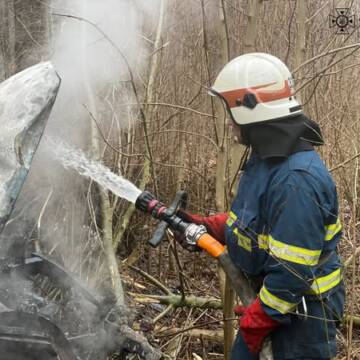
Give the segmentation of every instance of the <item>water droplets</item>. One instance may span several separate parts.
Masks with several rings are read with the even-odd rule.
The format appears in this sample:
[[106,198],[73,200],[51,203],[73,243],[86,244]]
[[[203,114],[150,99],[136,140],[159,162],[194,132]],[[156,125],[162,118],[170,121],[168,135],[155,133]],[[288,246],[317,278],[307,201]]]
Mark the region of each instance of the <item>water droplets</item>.
[[109,190],[116,195],[133,203],[136,201],[141,192],[134,184],[122,177],[113,173],[111,170],[99,162],[88,158],[81,150],[72,147],[64,142],[61,142],[50,140],[50,148],[54,155],[62,164],[66,168],[71,168],[75,170],[80,174],[93,180],[105,189]]

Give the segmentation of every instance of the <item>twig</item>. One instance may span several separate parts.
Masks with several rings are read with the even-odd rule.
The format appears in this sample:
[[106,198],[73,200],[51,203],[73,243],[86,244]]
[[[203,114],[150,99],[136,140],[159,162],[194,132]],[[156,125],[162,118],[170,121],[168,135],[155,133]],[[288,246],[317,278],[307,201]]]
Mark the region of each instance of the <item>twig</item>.
[[155,161],[153,161],[153,163],[160,166],[167,167],[181,168],[185,170],[189,171],[196,174],[203,179],[204,183],[206,186],[210,186],[208,182],[208,179],[205,178],[203,174],[199,171],[194,169],[195,168],[190,168],[180,165],[172,164],[168,164]]
[[101,137],[106,144],[108,146],[115,152],[123,156],[129,157],[133,157],[146,156],[145,154],[140,154],[142,153],[136,154],[128,154],[121,152],[122,151],[118,149],[113,146],[106,138],[95,117],[92,113],[88,108],[86,104],[83,104],[83,105],[87,111],[91,118],[94,122],[95,123]]
[[330,0],[327,0],[323,5],[322,7],[321,7],[315,12],[307,19],[306,18],[305,24],[306,24],[312,20],[314,18],[328,5],[329,1]]
[[350,162],[356,159],[360,156],[360,153],[358,153],[356,154],[350,158],[339,164],[329,170],[331,172],[332,172],[342,167],[343,167]]
[[207,140],[213,145],[216,147],[218,147],[214,140],[213,140],[209,137],[205,135],[198,133],[187,131],[175,129],[169,129],[167,130],[163,130],[152,133],[149,133],[148,136],[152,136],[164,133],[169,133],[173,132],[177,133],[181,133],[189,135],[198,136],[203,138]]
[[[322,69],[316,76],[316,77],[320,77],[318,78],[316,83],[312,92],[306,101],[304,101],[303,106],[307,105],[310,101],[316,90],[322,78],[325,71],[334,66],[340,62],[344,60],[360,49],[360,43],[358,43],[357,48],[352,51],[351,52],[340,59],[332,63],[331,63]],[[301,86],[295,91],[295,95],[296,94],[302,89],[314,80],[315,79],[310,79]]]
[[313,57],[301,64],[296,68],[291,72],[294,74],[300,70],[303,67],[321,58],[331,54],[336,53],[340,51],[349,49],[355,47],[359,47],[360,43],[357,43],[353,44],[338,48],[330,50],[326,52],[320,54]]
[[[219,342],[223,342],[224,337],[222,329],[210,329],[212,330],[204,329],[194,329],[190,330],[187,330],[187,335],[193,337],[198,338],[202,336],[207,340]],[[166,328],[162,328],[161,331],[164,335],[172,336],[182,330],[182,329],[171,327],[173,328],[167,327]],[[156,328],[155,331],[157,330]]]
[[42,45],[37,41],[36,40],[32,35],[30,31],[28,30],[26,26],[20,18],[21,17],[19,17],[9,9],[10,13],[11,11],[14,17],[20,24],[23,28],[29,37],[38,47],[42,47],[44,45]]
[[356,258],[360,253],[360,247],[357,247],[357,248],[353,254],[345,261],[343,265],[345,267],[343,268],[348,268],[353,261],[355,256]]
[[[148,103],[141,103],[139,104],[146,105],[159,106],[175,108],[187,111],[203,116],[207,117],[216,118],[216,115],[212,114],[205,113],[188,107],[186,106],[173,104],[158,102],[150,102]],[[122,105],[126,106],[131,105],[138,105],[135,103],[128,103],[124,104],[120,104],[120,106]]]
[[[291,30],[295,14],[297,6],[297,2],[294,2],[294,7],[290,17],[288,28],[288,41],[287,52],[284,60],[285,64],[288,63],[288,59],[290,54],[291,44]],[[291,9],[291,4],[290,7]],[[290,5],[290,2],[289,3]]]
[[[168,239],[171,244],[170,250],[171,250],[174,256],[178,270],[178,274],[179,278],[181,295],[184,300],[185,298],[185,285],[184,287],[185,280],[183,274],[183,270],[180,262],[176,245],[176,242],[173,234],[169,230],[165,232]],[[171,233],[172,235],[172,242],[169,235],[169,234]]]
[[161,333],[156,335],[157,338],[159,338],[171,336],[178,335],[182,333],[186,332],[190,330],[201,328],[209,325],[222,323],[222,322],[226,321],[230,321],[237,320],[237,318],[229,318],[231,319],[227,319],[215,320],[209,321],[205,323],[191,326],[169,334],[168,333],[162,334]]
[[160,320],[164,317],[170,312],[174,309],[173,305],[171,304],[167,306],[163,312],[162,312],[153,319],[152,322],[154,324]]
[[147,273],[140,269],[132,265],[130,265],[129,268],[134,271],[149,281],[154,285],[160,289],[165,293],[169,295],[172,295],[172,292],[166,286],[156,279]]

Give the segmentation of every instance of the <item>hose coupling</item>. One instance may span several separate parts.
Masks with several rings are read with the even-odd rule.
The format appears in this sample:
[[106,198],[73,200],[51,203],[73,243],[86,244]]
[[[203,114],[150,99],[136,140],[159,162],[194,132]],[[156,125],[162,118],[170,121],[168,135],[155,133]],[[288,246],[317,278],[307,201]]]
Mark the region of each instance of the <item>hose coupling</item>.
[[204,225],[190,224],[189,224],[186,229],[185,232],[185,236],[186,240],[189,245],[197,245],[197,242],[200,237],[204,234],[207,233],[207,230],[205,226]]

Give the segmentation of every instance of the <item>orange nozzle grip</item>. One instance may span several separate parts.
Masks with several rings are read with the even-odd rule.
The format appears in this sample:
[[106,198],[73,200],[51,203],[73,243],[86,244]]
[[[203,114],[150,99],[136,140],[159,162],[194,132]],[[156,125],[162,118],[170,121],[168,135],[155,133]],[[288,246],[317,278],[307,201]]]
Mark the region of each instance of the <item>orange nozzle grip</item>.
[[216,258],[222,254],[225,250],[225,246],[223,245],[217,240],[213,237],[207,233],[203,234],[197,241],[197,246],[198,246],[203,249],[207,252],[212,256]]

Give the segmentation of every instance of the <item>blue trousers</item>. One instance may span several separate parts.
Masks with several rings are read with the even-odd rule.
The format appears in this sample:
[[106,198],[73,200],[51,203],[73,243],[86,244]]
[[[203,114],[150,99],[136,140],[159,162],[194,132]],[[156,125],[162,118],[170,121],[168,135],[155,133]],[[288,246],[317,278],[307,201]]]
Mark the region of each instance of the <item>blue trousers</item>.
[[[249,351],[240,333],[238,333],[232,349],[231,360],[259,360],[259,355],[255,355],[249,352]],[[295,358],[292,360],[316,360],[320,358],[318,358]],[[328,358],[321,358],[321,360],[331,360]]]
[[[342,316],[344,301],[344,289],[340,286],[335,292],[321,301],[307,301],[308,315],[306,319],[302,316],[294,314],[288,314],[289,320],[288,324],[283,324],[274,331],[271,336],[274,360],[328,360],[336,356],[336,327],[337,323]],[[239,332],[233,346],[231,360],[258,360],[259,356],[250,353],[240,333]]]

